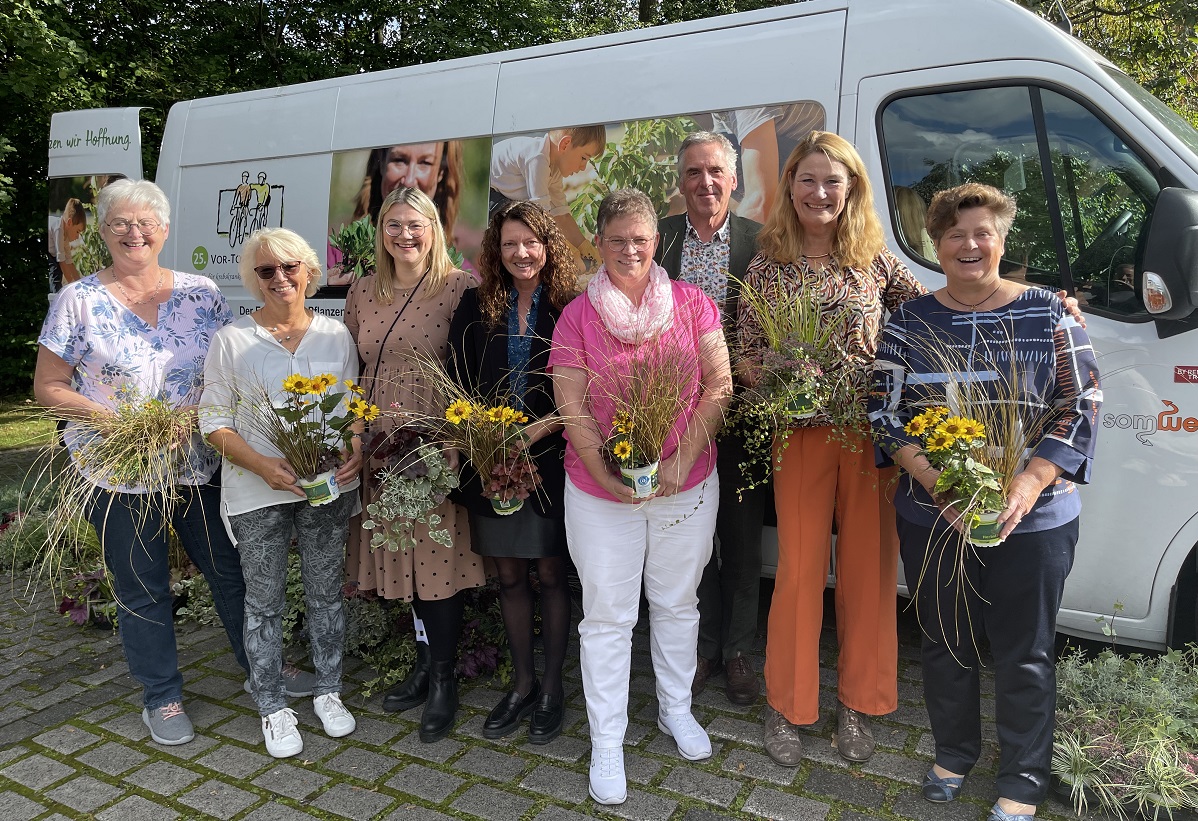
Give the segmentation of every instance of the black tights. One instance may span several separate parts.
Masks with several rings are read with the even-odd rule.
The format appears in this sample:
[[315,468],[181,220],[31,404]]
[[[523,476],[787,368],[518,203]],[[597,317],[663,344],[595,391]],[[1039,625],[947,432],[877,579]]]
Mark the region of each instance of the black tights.
[[413,599],[412,605],[415,612],[423,623],[428,640],[430,659],[434,662],[448,662],[456,660],[458,645],[461,637],[464,605],[463,597],[460,592],[447,598],[434,600]]
[[[533,656],[533,633],[534,599],[529,577],[530,559],[516,558],[494,558],[500,585],[500,604],[514,668],[513,690],[523,695],[528,693],[536,677]],[[536,559],[539,580],[543,646],[545,667],[542,678],[542,692],[562,696],[562,673],[570,625],[570,604],[564,556]]]

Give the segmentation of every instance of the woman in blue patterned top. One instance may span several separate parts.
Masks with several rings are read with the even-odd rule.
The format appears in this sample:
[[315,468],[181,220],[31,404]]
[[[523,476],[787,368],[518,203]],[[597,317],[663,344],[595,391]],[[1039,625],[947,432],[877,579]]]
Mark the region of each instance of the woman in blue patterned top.
[[[538,205],[525,201],[507,203],[495,211],[483,240],[479,264],[482,280],[478,288],[465,291],[455,312],[449,332],[451,373],[473,394],[495,398],[505,397],[532,420],[525,430],[529,451],[537,466],[542,483],[517,513],[499,517],[483,494],[479,477],[465,465],[458,501],[469,510],[473,550],[494,560],[500,584],[500,603],[514,668],[513,688],[492,710],[482,729],[487,739],[509,735],[531,713],[529,740],[535,744],[546,744],[561,732],[563,716],[561,677],[569,631],[570,602],[566,582],[566,547],[563,514],[564,475],[562,424],[556,413],[550,378],[545,372],[553,330],[560,312],[576,292],[576,271],[569,245],[551,217]],[[534,596],[529,580],[529,565],[535,560],[538,574],[545,662],[541,682],[537,681],[532,652]]]
[[[214,333],[233,318],[223,297],[210,279],[159,267],[158,257],[169,230],[170,205],[161,189],[147,181],[118,180],[100,191],[97,204],[101,234],[113,258],[112,266],[65,286],[54,299],[40,334],[34,388],[38,402],[69,417],[97,419],[112,415],[119,397],[157,398],[175,407],[197,405],[201,394],[204,360]],[[193,738],[192,726],[182,706],[182,685],[173,626],[167,529],[145,487],[115,485],[74,463],[97,486],[85,514],[100,537],[119,608],[119,631],[130,672],[143,686],[143,719],[155,742],[166,745],[184,744]],[[195,430],[188,448],[189,464],[181,468],[181,497],[170,522],[191,559],[205,575],[238,663],[248,671],[242,639],[244,585],[239,559],[219,518],[220,489],[209,484],[221,460]],[[69,422],[63,434],[68,450],[75,455],[87,433]]]
[[[1080,501],[1075,485],[1089,480],[1094,452],[1097,414],[1101,399],[1095,355],[1085,332],[1056,295],[1000,278],[999,265],[1016,210],[1014,200],[993,187],[971,183],[936,194],[927,214],[927,227],[948,282],[936,292],[900,305],[886,326],[875,366],[870,418],[880,442],[878,464],[897,462],[904,470],[896,494],[900,548],[908,588],[914,593],[921,624],[924,696],[936,745],[936,762],[923,781],[923,797],[934,802],[953,801],[981,752],[978,638],[986,636],[992,652],[995,677],[995,716],[1001,753],[997,778],[998,800],[990,811],[989,821],[1027,821],[1048,791],[1054,725],[1056,616],[1077,540]],[[1013,402],[1025,426],[1047,410],[1051,418],[1026,454],[1026,464],[1007,487],[1007,507],[1000,515],[1002,544],[990,550],[961,549],[961,515],[949,500],[932,493],[938,475],[904,425],[928,407],[947,405],[954,412],[953,374],[945,374],[945,348],[961,363],[968,381],[987,386],[990,398]]]

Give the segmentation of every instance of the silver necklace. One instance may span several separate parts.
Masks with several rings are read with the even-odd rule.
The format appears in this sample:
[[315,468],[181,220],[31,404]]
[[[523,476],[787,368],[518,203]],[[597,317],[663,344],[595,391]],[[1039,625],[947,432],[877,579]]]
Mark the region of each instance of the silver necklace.
[[305,312],[308,317],[308,321],[303,328],[297,329],[292,329],[292,333],[284,335],[280,335],[279,328],[277,324],[266,329],[281,343],[289,341],[294,337],[302,336],[310,326],[312,321],[312,314]]
[[165,274],[165,269],[160,268],[160,277],[153,291],[147,296],[140,300],[133,300],[129,294],[120,283],[114,267],[111,272],[112,277],[112,281],[129,306],[133,306],[145,304],[155,299],[164,282]]

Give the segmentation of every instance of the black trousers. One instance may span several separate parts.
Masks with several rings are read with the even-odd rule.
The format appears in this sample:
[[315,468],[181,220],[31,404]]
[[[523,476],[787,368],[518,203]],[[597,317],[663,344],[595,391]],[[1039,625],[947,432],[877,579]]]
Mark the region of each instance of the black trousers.
[[980,673],[978,642],[983,636],[989,643],[994,664],[995,714],[1000,760],[996,784],[999,797],[1039,806],[1048,795],[1055,716],[1055,631],[1064,583],[1073,562],[1078,533],[1078,519],[1050,530],[1012,535],[997,548],[961,548],[960,537],[941,520],[933,530],[915,525],[899,517],[897,524],[907,585],[913,591],[923,635],[921,653],[924,695],[936,746],[936,763],[949,771],[965,774],[977,763],[981,750]]

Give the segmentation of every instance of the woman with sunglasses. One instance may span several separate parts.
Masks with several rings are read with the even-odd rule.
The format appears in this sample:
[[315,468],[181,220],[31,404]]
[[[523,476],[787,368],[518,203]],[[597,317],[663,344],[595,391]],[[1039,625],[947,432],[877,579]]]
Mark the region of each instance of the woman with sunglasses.
[[[463,293],[474,284],[471,276],[453,266],[435,203],[417,188],[396,188],[383,200],[376,230],[376,273],[356,281],[346,297],[345,322],[354,338],[363,367],[363,382],[371,402],[382,408],[439,415],[445,410],[434,406],[433,395],[413,368],[413,354],[443,362],[447,358],[450,323]],[[370,550],[370,534],[355,527],[347,570],[363,590],[374,590],[384,598],[411,601],[415,615],[423,622],[428,644],[417,643],[417,662],[409,677],[384,695],[383,709],[392,713],[424,705],[419,736],[426,743],[437,741],[452,731],[457,710],[456,663],[463,611],[462,591],[485,583],[481,557],[471,552],[467,514],[448,499],[431,512],[441,517],[438,527],[452,534],[450,547],[432,540],[427,525],[415,523],[415,549],[404,551]],[[373,501],[380,489],[374,476],[382,466],[368,451],[364,474],[363,502]],[[368,443],[378,442],[395,428],[394,416],[386,415],[371,423]]]
[[243,246],[239,270],[246,291],[263,303],[260,308],[217,332],[204,367],[205,386],[200,409],[201,428],[223,457],[221,513],[239,550],[245,575],[245,646],[251,669],[251,691],[258,708],[267,752],[275,758],[293,757],[304,749],[295,712],[286,706],[282,637],[282,624],[289,551],[293,531],[298,538],[312,660],[317,671],[313,707],[328,737],[342,737],[354,731],[357,722],[340,701],[345,630],[342,589],[344,560],[349,518],[354,509],[361,458],[360,421],[335,476],[342,495],[321,506],[310,505],[298,483],[300,474],[262,434],[252,397],[265,389],[277,405],[284,399],[283,382],[294,373],[310,377],[328,374],[341,383],[357,376],[357,351],[344,324],[307,308],[304,300],[318,289],[322,272],[314,249],[294,231],[281,228],[256,231]]
[[[211,279],[160,267],[158,257],[169,231],[170,205],[162,189],[149,181],[119,180],[102,189],[96,200],[100,233],[112,257],[112,265],[65,286],[52,304],[40,334],[34,388],[38,402],[68,418],[99,420],[113,416],[120,395],[157,399],[176,407],[194,406],[201,396],[203,364],[214,334],[233,318],[226,302]],[[163,522],[163,506],[150,488],[112,483],[77,461],[73,463],[96,487],[84,514],[98,533],[119,609],[120,637],[130,673],[143,687],[143,720],[156,744],[179,745],[191,741],[195,732],[182,704],[182,687],[172,615],[168,533],[171,528],[212,588],[214,602],[238,663],[248,671],[242,640],[244,587],[239,557],[219,519],[219,487],[211,483],[220,459],[195,430],[182,449],[188,456],[169,522]],[[85,429],[68,422],[64,432],[65,445],[74,458],[87,443]],[[303,691],[312,681],[291,679],[289,689]]]

